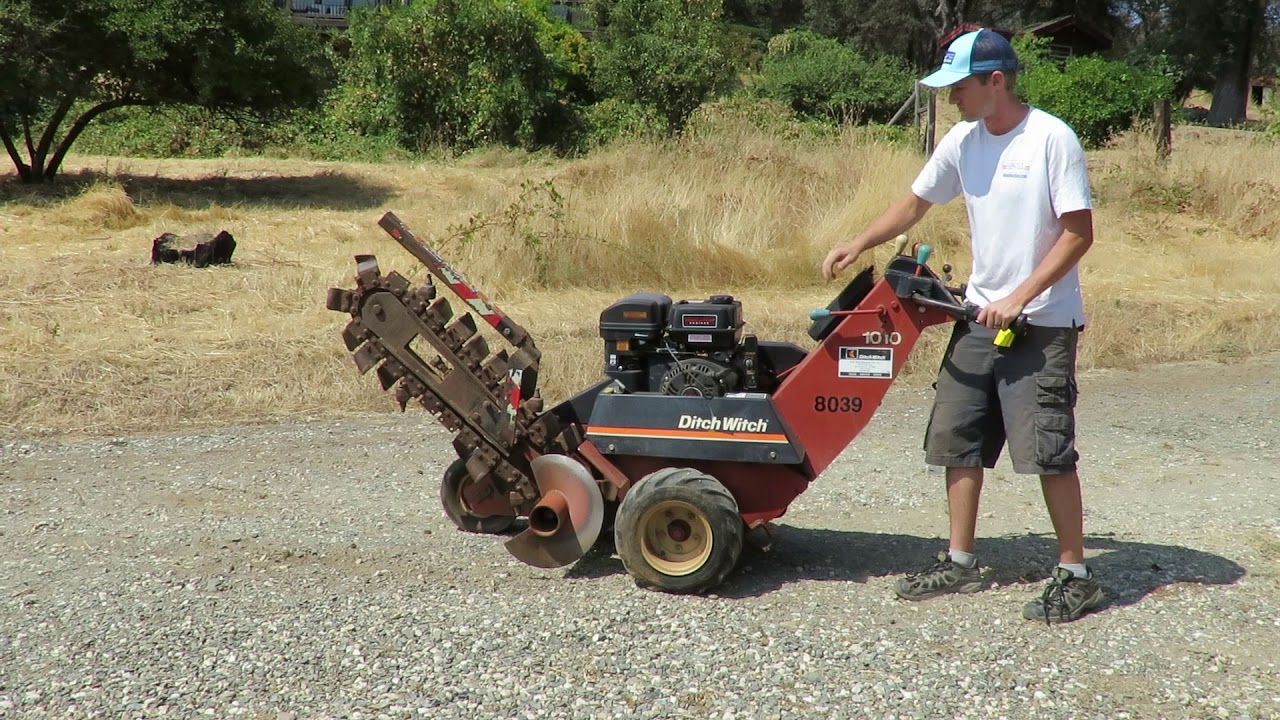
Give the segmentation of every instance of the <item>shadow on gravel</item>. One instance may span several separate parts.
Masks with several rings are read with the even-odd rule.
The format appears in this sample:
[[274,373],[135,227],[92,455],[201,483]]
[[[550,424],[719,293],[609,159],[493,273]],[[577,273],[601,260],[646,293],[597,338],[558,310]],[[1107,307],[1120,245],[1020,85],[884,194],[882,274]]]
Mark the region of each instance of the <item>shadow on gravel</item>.
[[[864,582],[870,578],[900,575],[921,569],[945,544],[945,540],[903,535],[802,528],[778,524],[772,549],[767,553],[747,545],[738,568],[713,592],[721,597],[740,598],[765,595],[790,583],[802,581]],[[1132,605],[1161,588],[1177,584],[1230,585],[1246,575],[1246,569],[1230,559],[1186,547],[1121,540],[1109,535],[1091,535],[1085,538],[1090,565],[1102,582],[1111,607]],[[1051,535],[1029,534],[978,539],[978,551],[986,568],[986,580],[1005,586],[1018,583],[1038,583],[1046,579],[1057,555],[1056,541]],[[567,577],[592,578],[626,572],[613,552],[612,543],[601,542],[568,570]]]

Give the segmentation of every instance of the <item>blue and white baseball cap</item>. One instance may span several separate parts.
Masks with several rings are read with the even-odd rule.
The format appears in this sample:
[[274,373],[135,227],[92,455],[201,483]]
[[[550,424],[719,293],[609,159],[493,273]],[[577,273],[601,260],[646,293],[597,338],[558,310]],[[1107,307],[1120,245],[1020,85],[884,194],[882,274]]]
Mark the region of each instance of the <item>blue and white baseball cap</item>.
[[971,75],[1000,71],[1009,72],[1018,70],[1019,65],[1016,53],[1007,39],[997,32],[984,28],[961,35],[950,44],[946,52],[940,69],[920,81],[920,83],[933,88],[947,87]]

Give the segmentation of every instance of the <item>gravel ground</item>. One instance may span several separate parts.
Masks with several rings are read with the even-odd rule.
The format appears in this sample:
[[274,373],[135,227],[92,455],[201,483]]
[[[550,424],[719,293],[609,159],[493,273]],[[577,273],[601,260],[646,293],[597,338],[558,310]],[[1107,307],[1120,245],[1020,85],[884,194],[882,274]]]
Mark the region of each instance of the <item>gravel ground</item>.
[[1229,365],[1180,365],[1136,372],[1094,372],[1080,379],[1089,560],[1113,599],[1106,609],[1071,625],[1050,628],[1021,619],[1020,606],[1037,592],[1055,553],[1037,483],[1000,467],[989,476],[979,529],[979,554],[995,585],[981,594],[910,604],[893,599],[891,584],[942,546],[946,512],[938,476],[925,472],[918,447],[928,408],[926,391],[895,388],[867,430],[781,520],[773,550],[746,552],[742,568],[711,596],[681,597],[637,589],[606,543],[570,568],[543,572],[510,559],[498,538],[456,533],[438,510],[437,481],[450,457],[448,436],[421,413],[188,434],[65,442],[0,441],[0,536],[0,718],[702,718],[1280,718],[1280,615],[1273,606],[1280,587],[1280,355]]

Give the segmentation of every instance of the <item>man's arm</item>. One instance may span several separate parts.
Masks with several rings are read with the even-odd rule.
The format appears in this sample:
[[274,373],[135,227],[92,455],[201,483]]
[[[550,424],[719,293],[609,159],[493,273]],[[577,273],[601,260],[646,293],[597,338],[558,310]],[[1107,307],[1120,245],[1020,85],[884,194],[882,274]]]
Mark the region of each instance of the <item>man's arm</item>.
[[916,224],[926,213],[932,207],[931,203],[910,192],[905,197],[894,203],[864,231],[856,236],[848,245],[837,247],[830,252],[824,261],[822,267],[823,276],[827,281],[854,262],[860,254],[889,240],[906,231]]
[[1064,229],[1058,240],[1028,278],[1019,285],[1010,295],[983,308],[977,319],[980,324],[997,329],[1007,328],[1018,316],[1028,303],[1058,281],[1079,262],[1093,243],[1092,210],[1087,209],[1064,213],[1059,219]]

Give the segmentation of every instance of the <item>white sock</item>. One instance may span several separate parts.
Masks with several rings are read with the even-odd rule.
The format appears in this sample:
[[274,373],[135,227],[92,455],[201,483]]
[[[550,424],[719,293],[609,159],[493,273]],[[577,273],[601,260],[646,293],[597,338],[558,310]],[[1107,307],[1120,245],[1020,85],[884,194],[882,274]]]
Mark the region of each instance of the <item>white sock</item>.
[[952,562],[964,568],[972,568],[976,566],[976,554],[954,549],[949,549],[949,556]]
[[1087,566],[1083,564],[1073,564],[1059,563],[1057,566],[1069,570],[1076,578],[1087,579],[1091,574]]

